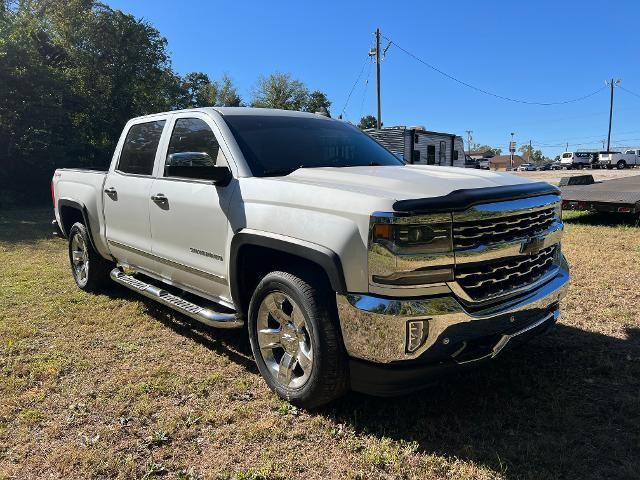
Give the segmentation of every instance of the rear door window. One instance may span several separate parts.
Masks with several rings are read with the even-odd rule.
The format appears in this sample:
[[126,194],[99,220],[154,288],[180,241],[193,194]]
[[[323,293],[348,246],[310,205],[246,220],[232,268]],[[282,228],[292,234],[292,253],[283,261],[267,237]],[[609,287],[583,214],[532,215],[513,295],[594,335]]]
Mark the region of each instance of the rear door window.
[[127,134],[118,163],[117,170],[124,173],[143,175],[152,175],[156,153],[162,132],[165,124],[165,120],[151,121],[132,125]]

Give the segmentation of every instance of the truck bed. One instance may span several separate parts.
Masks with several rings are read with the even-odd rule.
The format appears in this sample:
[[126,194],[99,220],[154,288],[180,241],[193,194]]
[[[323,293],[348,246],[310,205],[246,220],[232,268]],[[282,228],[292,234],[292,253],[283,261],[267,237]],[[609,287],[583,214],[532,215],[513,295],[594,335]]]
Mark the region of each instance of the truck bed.
[[589,185],[570,185],[561,187],[562,203],[563,209],[572,210],[591,210],[608,212],[635,213],[640,212],[640,175],[600,182]]

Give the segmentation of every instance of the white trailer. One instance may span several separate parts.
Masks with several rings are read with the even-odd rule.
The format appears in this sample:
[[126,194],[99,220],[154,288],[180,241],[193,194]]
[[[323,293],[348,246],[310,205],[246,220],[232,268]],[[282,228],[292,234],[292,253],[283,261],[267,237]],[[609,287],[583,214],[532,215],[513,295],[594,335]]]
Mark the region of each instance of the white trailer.
[[422,127],[411,127],[399,126],[377,129],[368,129],[364,131],[397,156],[403,159],[406,163],[415,164],[466,167],[475,166],[475,161],[467,164],[465,160],[463,139],[455,134],[429,131]]

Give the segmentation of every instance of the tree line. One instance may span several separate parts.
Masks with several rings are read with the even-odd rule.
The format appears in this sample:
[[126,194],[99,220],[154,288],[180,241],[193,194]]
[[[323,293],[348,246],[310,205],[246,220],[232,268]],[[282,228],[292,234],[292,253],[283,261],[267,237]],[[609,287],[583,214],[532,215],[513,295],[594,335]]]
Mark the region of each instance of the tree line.
[[0,205],[40,203],[49,195],[48,185],[54,170],[61,167],[107,168],[117,140],[126,121],[133,117],[162,111],[209,106],[248,106],[314,111],[329,110],[331,103],[324,92],[310,89],[287,73],[276,73],[258,78],[249,98],[245,102],[229,74],[214,80],[201,71],[180,76],[173,70],[167,48],[167,40],[149,23],[92,0],[0,0]]

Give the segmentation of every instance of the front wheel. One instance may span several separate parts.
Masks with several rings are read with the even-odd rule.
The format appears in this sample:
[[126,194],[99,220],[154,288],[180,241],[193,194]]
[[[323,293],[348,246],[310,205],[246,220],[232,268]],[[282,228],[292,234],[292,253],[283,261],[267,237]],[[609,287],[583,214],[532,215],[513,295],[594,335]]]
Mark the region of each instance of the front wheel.
[[319,407],[341,396],[348,388],[348,365],[338,326],[335,299],[324,278],[310,272],[297,275],[288,272],[277,271],[267,274],[256,288],[249,305],[248,324],[251,347],[258,367],[269,387],[281,397],[295,405],[305,408]]
[[91,244],[87,230],[84,224],[77,222],[71,228],[69,232],[69,257],[72,274],[77,285],[81,289],[90,292],[96,292],[102,289],[108,281],[109,277],[109,270],[113,265],[98,254]]
[[621,160],[617,162],[617,169],[621,170],[626,168],[626,162],[623,160]]

